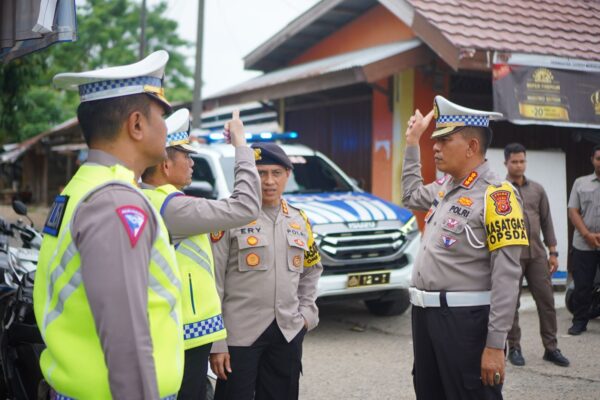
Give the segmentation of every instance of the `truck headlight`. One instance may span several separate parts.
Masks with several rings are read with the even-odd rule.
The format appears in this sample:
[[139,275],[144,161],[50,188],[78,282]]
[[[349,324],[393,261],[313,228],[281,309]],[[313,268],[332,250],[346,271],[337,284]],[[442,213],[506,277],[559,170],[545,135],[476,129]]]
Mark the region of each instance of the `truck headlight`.
[[407,236],[412,236],[418,232],[418,226],[417,221],[415,216],[412,216],[404,225],[404,226],[400,229],[403,234]]
[[318,247],[319,246],[320,246],[321,241],[323,237],[323,235],[318,233],[314,231],[313,232],[313,237]]

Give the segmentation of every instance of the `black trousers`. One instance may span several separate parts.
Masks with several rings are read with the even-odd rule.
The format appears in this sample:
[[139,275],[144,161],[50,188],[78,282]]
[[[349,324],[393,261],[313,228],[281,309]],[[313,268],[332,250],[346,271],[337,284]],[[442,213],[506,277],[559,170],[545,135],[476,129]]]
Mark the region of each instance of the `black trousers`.
[[502,400],[501,385],[493,386],[483,386],[481,379],[481,357],[486,343],[489,306],[457,307],[450,308],[446,306],[431,308],[412,307],[412,325],[414,356],[413,379],[417,400]]
[[592,300],[592,291],[596,272],[600,264],[600,251],[582,251],[574,248],[572,254],[572,273],[574,282],[573,301],[574,311],[572,320],[574,325],[586,326],[589,319],[589,311]]
[[205,345],[186,350],[185,353],[185,361],[182,385],[177,397],[178,400],[206,400],[206,394],[207,375],[208,365],[208,359],[212,345],[211,343]]
[[304,327],[289,344],[276,324],[275,320],[250,347],[229,346],[232,373],[228,375],[227,380],[217,380],[215,395],[215,400],[297,400],[299,395],[299,379],[301,371],[302,344],[305,333]]

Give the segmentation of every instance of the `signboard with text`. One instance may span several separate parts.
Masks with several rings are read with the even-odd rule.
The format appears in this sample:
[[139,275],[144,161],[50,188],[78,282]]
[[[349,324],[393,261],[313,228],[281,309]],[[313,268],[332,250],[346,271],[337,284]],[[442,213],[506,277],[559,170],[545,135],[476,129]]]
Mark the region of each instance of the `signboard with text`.
[[569,69],[559,69],[537,66],[529,66],[505,64],[494,64],[493,71],[493,83],[494,111],[502,112],[509,121],[519,124],[547,124],[551,125],[596,128],[600,128],[600,72],[593,71],[581,71]]

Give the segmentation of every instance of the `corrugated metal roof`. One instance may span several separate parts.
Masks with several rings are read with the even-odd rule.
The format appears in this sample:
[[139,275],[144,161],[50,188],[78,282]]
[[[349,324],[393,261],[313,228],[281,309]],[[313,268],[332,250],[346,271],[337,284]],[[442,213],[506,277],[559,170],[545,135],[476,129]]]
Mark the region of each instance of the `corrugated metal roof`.
[[[299,81],[313,77],[318,77],[346,70],[350,70],[363,67],[368,65],[400,54],[418,47],[422,45],[421,41],[417,39],[399,42],[382,45],[343,54],[285,68],[259,76],[208,97],[205,101],[222,97],[265,88],[294,81]],[[358,72],[356,78],[356,82],[361,82],[366,80]]]
[[24,153],[41,140],[48,136],[49,136],[66,129],[72,128],[78,125],[78,119],[75,117],[61,123],[46,131],[27,139],[21,143],[4,146],[5,152],[0,154],[0,164],[7,163],[13,163],[22,156],[23,152]]
[[245,68],[268,71],[282,67],[299,54],[366,12],[370,8],[380,3],[415,31],[417,35],[451,66],[462,69],[460,59],[471,50],[534,54],[600,61],[600,0],[322,0],[244,58]]
[[600,61],[600,1],[582,0],[406,0],[414,7],[416,12],[420,13],[458,49],[474,49],[550,55]]

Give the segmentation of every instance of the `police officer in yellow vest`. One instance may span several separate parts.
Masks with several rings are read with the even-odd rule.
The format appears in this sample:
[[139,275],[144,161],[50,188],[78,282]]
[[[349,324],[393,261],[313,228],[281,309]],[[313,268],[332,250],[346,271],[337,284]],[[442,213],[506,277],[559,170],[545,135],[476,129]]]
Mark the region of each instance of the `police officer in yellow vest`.
[[144,191],[164,219],[176,247],[176,255],[182,278],[183,334],[185,341],[185,363],[183,380],[178,399],[200,400],[205,398],[207,365],[212,342],[227,338],[221,312],[221,304],[215,284],[215,270],[208,232],[241,226],[256,220],[260,209],[260,180],[255,166],[254,153],[246,144],[243,124],[239,118],[239,111],[234,111],[233,118],[225,124],[226,130],[235,149],[235,181],[233,193],[229,199],[213,200],[184,196],[181,189],[191,183],[193,162],[190,154],[197,152],[189,143],[189,110],[181,109],[167,119],[167,159],[156,166],[147,169],[142,176]]
[[34,289],[34,308],[37,322],[47,347],[41,355],[41,368],[45,379],[52,388],[54,399],[175,399],[183,374],[183,338],[181,332],[181,283],[174,252],[164,223],[153,207],[136,185],[137,177],[147,168],[165,158],[164,144],[167,131],[163,116],[170,108],[162,87],[164,70],[169,54],[159,51],[134,64],[80,73],[62,73],[54,77],[54,84],[59,88],[79,90],[81,101],[78,110],[78,117],[85,140],[90,149],[87,162],[81,166],[62,192],[55,200],[43,229],[45,234],[40,254]]

